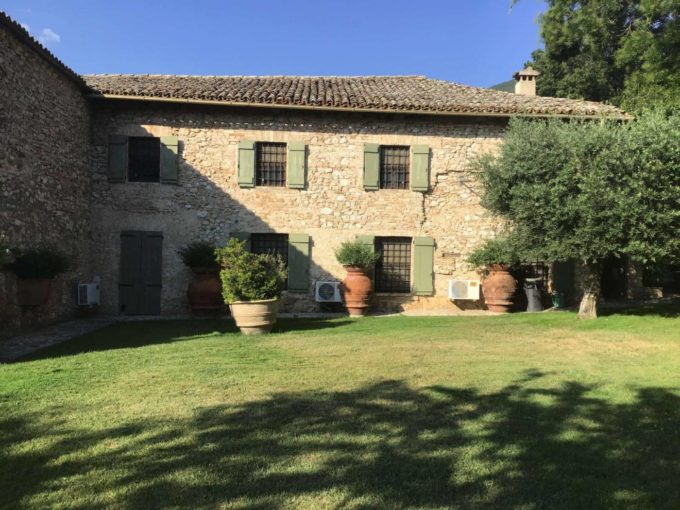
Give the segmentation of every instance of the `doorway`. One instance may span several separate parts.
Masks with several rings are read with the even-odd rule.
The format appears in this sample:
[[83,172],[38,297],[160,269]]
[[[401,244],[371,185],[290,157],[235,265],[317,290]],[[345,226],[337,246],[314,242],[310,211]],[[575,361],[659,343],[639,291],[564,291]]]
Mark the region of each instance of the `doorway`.
[[123,231],[121,235],[121,249],[119,285],[119,312],[124,315],[159,315],[161,310],[162,268],[162,250],[163,236],[162,232],[130,231]]
[[627,279],[628,265],[626,257],[619,257],[611,256],[604,260],[602,267],[601,292],[602,297],[606,300],[620,300],[627,298]]

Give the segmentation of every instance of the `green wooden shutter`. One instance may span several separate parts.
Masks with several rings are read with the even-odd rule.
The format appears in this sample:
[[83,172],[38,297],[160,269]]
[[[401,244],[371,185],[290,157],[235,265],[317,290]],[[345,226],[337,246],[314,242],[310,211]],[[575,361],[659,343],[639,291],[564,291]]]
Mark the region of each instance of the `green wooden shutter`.
[[119,276],[119,309],[120,313],[128,315],[136,315],[141,314],[143,297],[142,268],[140,262],[142,255],[142,235],[140,232],[126,231],[121,233]]
[[287,145],[288,152],[287,163],[287,184],[289,188],[298,189],[305,189],[305,174],[306,148],[305,144],[300,142],[289,142]]
[[238,150],[238,185],[242,188],[250,188],[255,187],[255,142],[247,140],[243,140],[239,143]]
[[178,138],[175,136],[164,136],[160,138],[160,148],[161,152],[160,157],[160,182],[167,184],[177,184],[178,180]]
[[127,179],[128,155],[128,137],[123,135],[109,135],[108,146],[108,181],[114,183],[125,182]]
[[141,259],[142,269],[142,280],[144,288],[142,307],[142,314],[147,315],[159,315],[161,312],[162,268],[162,254],[163,234],[160,232],[143,232],[142,245],[143,255]]
[[229,237],[233,237],[245,243],[245,247],[249,252],[250,248],[250,233],[240,232],[232,232]]
[[[355,238],[359,243],[367,245],[373,250],[375,250],[375,236],[371,235],[359,235]],[[372,279],[374,279],[374,268],[368,272],[368,276]]]
[[429,162],[430,150],[428,146],[424,145],[415,145],[411,147],[411,189],[414,191],[427,192],[429,189]]
[[309,258],[310,246],[310,236],[306,234],[289,234],[288,257],[288,291],[293,292],[308,292],[309,288],[310,256]]
[[413,242],[414,246],[413,281],[414,292],[417,295],[429,296],[434,294],[434,249],[435,243],[431,237],[415,237]]
[[365,190],[379,190],[380,161],[379,154],[379,145],[377,144],[366,143],[364,146],[364,167],[363,184]]

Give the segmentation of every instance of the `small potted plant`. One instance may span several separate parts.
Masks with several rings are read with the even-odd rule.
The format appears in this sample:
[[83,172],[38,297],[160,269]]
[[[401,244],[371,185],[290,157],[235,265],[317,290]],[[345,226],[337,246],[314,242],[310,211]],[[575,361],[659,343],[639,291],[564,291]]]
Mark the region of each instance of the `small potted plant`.
[[342,243],[335,253],[337,261],[346,269],[347,275],[341,285],[342,296],[350,316],[364,316],[369,306],[369,300],[372,289],[372,283],[368,273],[378,260],[379,256],[371,247],[358,241],[350,241]]
[[520,261],[513,241],[508,237],[488,240],[468,256],[467,261],[470,265],[478,269],[484,277],[482,287],[484,298],[487,306],[490,311],[506,313],[511,310],[515,293],[517,289],[517,282],[510,272],[510,267]]
[[232,238],[225,247],[216,249],[217,260],[221,267],[222,295],[229,307],[239,329],[245,335],[269,333],[275,323],[278,310],[278,301],[285,287],[288,272],[283,261],[278,255],[264,254],[254,254],[247,251],[242,241]]
[[221,284],[219,276],[220,267],[215,254],[216,247],[211,242],[199,241],[190,244],[177,251],[183,262],[193,273],[193,279],[188,288],[187,295],[192,312],[198,315],[217,314],[221,311],[224,305],[221,294]]
[[19,305],[25,307],[35,307],[45,305],[49,298],[52,280],[58,275],[68,270],[68,261],[62,253],[49,248],[37,248],[24,250],[12,249],[13,260],[4,266],[17,277],[17,296]]

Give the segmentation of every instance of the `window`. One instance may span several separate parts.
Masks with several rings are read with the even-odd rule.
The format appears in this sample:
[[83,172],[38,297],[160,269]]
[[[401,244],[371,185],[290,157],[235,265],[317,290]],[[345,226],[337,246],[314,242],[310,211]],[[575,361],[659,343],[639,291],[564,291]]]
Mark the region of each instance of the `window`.
[[405,237],[380,237],[375,239],[375,249],[381,255],[375,267],[375,292],[394,293],[411,293],[411,287],[410,283],[411,277],[411,238]]
[[160,182],[160,139],[153,137],[130,137],[128,141],[128,181],[137,182]]
[[286,183],[286,143],[278,143],[258,142],[256,150],[256,186],[276,186],[283,187]]
[[251,234],[250,239],[250,250],[252,253],[261,254],[267,253],[280,255],[287,268],[288,265],[288,244],[289,242],[287,234]]
[[409,189],[409,146],[380,146],[380,188],[385,189]]

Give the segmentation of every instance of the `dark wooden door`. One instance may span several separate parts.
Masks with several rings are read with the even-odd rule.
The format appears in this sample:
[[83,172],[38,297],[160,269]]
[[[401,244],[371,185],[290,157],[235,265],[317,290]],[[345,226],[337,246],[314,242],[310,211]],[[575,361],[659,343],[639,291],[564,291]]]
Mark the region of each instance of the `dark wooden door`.
[[121,250],[119,288],[119,312],[126,315],[159,315],[162,283],[162,245],[163,237],[162,232],[126,231],[121,233]]
[[628,266],[626,257],[619,257],[609,256],[603,263],[602,267],[601,290],[601,294],[603,298],[611,300],[618,300],[626,298],[627,290],[627,274]]

